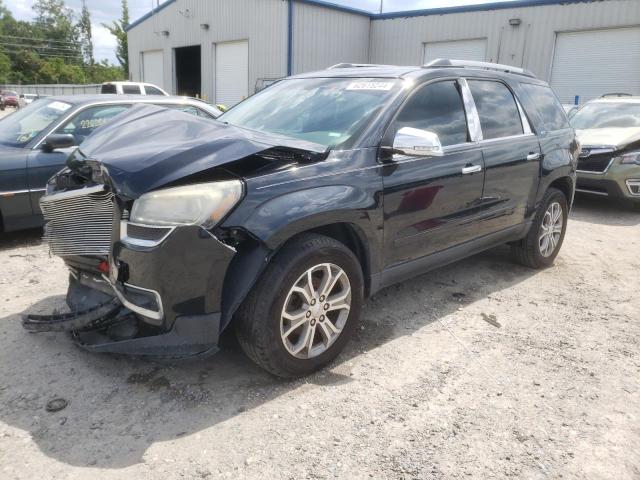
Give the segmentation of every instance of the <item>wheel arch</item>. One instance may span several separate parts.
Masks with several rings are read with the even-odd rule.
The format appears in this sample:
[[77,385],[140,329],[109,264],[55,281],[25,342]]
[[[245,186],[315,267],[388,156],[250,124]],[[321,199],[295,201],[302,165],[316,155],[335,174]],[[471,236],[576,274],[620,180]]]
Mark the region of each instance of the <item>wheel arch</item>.
[[333,239],[345,245],[356,257],[361,266],[363,274],[365,296],[369,296],[376,287],[373,285],[371,249],[366,234],[360,226],[347,222],[321,223],[304,229],[290,231],[288,237],[281,236],[278,245],[272,245],[249,236],[237,250],[237,254],[232,261],[226,274],[222,294],[222,307],[221,330],[225,329],[230,323],[235,313],[256,283],[272,259],[283,247],[296,238],[304,234],[311,234],[322,235]]
[[552,181],[547,188],[555,188],[561,191],[566,197],[569,208],[570,208],[573,202],[574,192],[574,182],[572,178],[568,176],[562,176]]

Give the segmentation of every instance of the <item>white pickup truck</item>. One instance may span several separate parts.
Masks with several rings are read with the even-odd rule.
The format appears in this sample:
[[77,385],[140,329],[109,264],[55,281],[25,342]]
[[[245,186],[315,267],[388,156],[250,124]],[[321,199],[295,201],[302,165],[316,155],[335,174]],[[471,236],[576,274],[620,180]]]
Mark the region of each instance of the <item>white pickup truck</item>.
[[143,95],[156,95],[169,96],[169,94],[157,86],[151,84],[135,82],[107,82],[102,84],[101,91],[102,94],[112,94]]

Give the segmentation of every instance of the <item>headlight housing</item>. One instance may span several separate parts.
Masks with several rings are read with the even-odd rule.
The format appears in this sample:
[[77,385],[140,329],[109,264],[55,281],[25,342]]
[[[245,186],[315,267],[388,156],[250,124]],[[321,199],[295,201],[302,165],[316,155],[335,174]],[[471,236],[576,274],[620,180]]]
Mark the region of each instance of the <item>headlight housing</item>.
[[630,152],[626,153],[621,156],[621,163],[624,164],[635,164],[640,165],[640,151],[633,151],[635,152]]
[[242,183],[238,180],[222,181],[162,189],[144,194],[134,202],[130,218],[130,222],[151,225],[201,225],[206,228],[211,228],[221,221],[224,217],[242,198]]

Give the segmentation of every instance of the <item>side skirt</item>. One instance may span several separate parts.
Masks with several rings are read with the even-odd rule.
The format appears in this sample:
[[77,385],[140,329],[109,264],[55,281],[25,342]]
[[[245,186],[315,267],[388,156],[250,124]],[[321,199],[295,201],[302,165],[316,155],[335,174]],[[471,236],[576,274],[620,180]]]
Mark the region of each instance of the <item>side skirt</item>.
[[512,227],[481,237],[430,255],[406,262],[388,267],[382,272],[380,281],[375,285],[380,289],[398,283],[426,272],[457,261],[502,244],[518,240],[524,237],[528,229],[528,223],[522,223]]

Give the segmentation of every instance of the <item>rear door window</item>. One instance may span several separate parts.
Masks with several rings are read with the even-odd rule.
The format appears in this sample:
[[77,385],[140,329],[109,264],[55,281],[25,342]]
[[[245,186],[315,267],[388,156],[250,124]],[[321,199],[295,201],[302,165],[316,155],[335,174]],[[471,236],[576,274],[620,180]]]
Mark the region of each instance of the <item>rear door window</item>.
[[104,94],[117,94],[117,89],[116,85],[112,84],[104,84],[101,89],[101,93]]
[[123,88],[123,94],[141,94],[141,91],[140,86],[136,85],[123,85],[122,90]]
[[152,86],[145,86],[145,90],[147,95],[160,95],[164,96],[164,93],[157,88]]
[[463,103],[456,81],[451,81],[442,81],[424,86],[411,97],[402,109],[395,121],[395,132],[404,126],[429,131],[437,134],[443,147],[465,143],[469,140],[466,117]]
[[541,85],[527,84],[520,84],[531,100],[536,106],[545,126],[548,131],[562,130],[570,127],[567,117],[562,106],[550,87]]
[[472,80],[468,80],[469,87],[474,99],[478,113],[484,140],[514,136],[523,134],[524,132],[520,115],[516,102],[512,93],[503,83],[495,81]]

